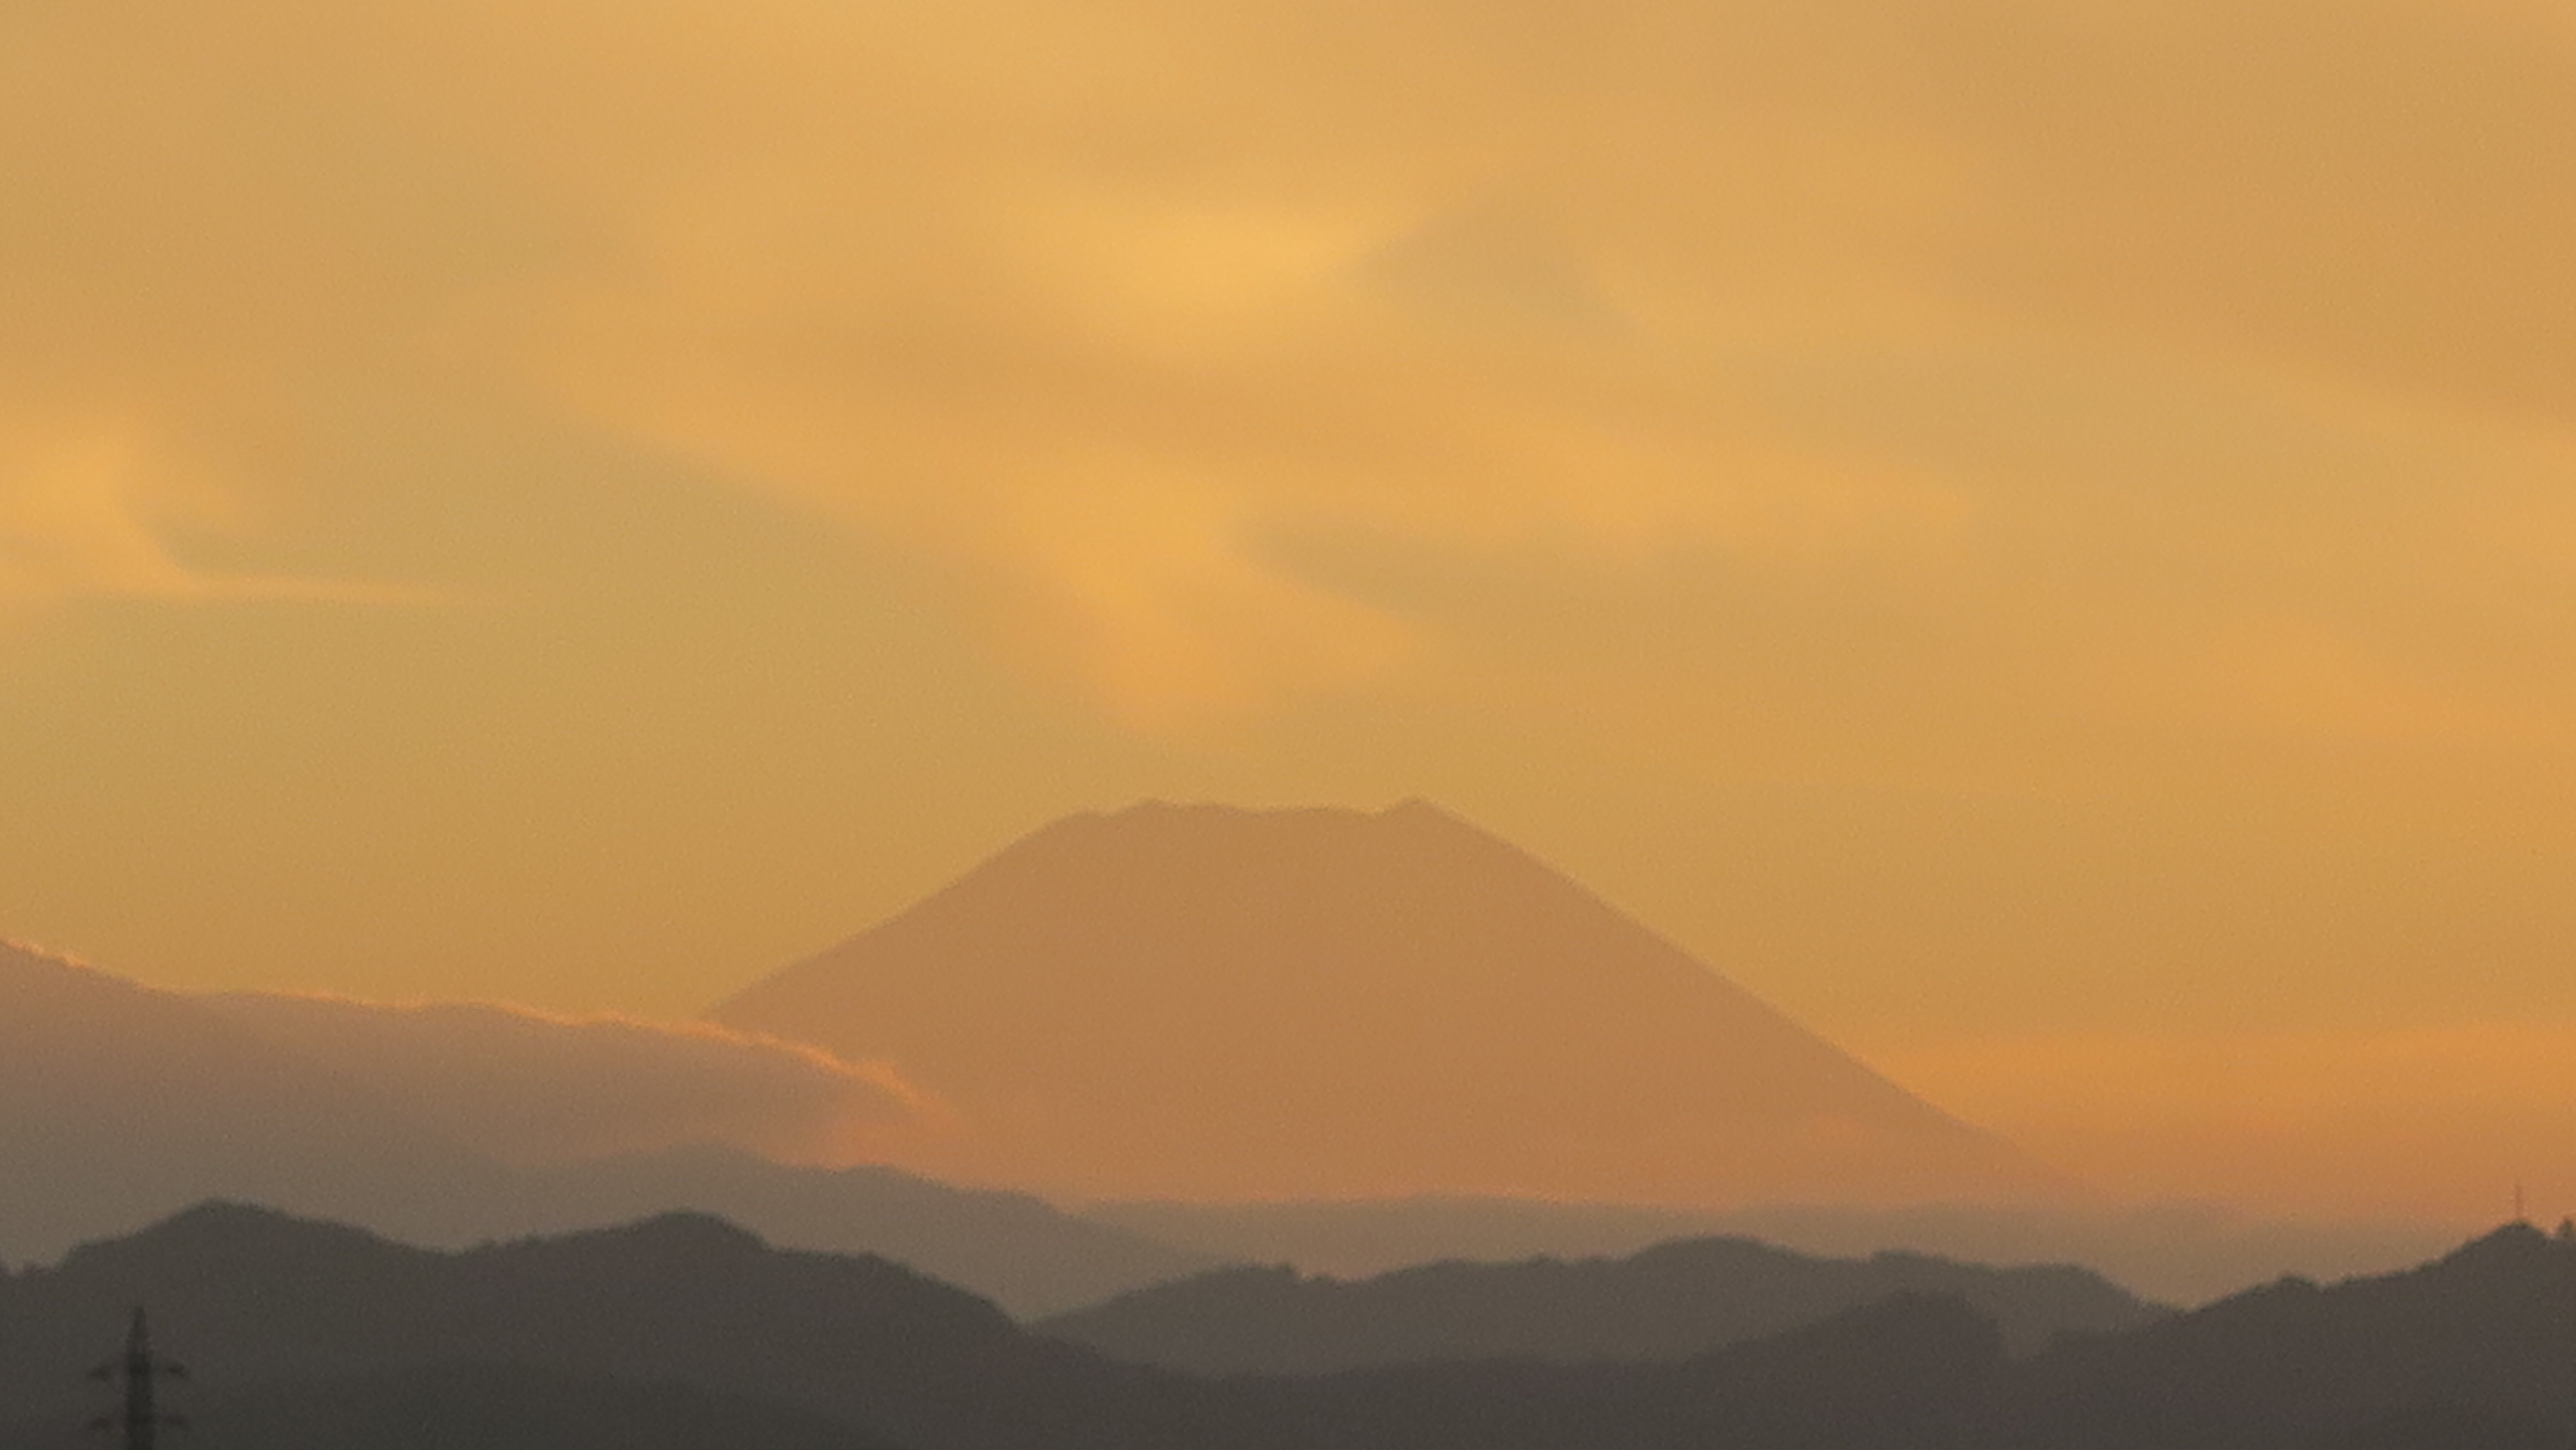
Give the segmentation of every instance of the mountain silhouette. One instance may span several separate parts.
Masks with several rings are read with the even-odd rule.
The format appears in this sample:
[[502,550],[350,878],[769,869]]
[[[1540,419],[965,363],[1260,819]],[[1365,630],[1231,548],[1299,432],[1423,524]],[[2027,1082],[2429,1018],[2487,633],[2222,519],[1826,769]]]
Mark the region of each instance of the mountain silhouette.
[[[1085,1409],[1089,1395],[1118,1389],[1138,1374],[1090,1364],[1087,1352],[1027,1335],[990,1303],[881,1259],[774,1251],[741,1229],[704,1215],[667,1215],[626,1227],[441,1254],[248,1206],[209,1203],[127,1238],[81,1247],[55,1267],[0,1280],[0,1403],[51,1407],[54,1423],[79,1423],[86,1349],[138,1303],[150,1306],[157,1339],[190,1366],[196,1386],[255,1387],[384,1375],[464,1362],[517,1364],[564,1376],[676,1384],[810,1412],[905,1445],[1042,1445],[1045,1417]],[[1076,1368],[1062,1387],[1051,1383],[1063,1363]]]
[[[884,1254],[995,1297],[1017,1314],[1048,1314],[1207,1267],[1217,1259],[1165,1249],[1130,1231],[1073,1217],[1023,1194],[958,1190],[892,1169],[791,1167],[716,1146],[555,1163],[502,1163],[421,1121],[423,1099],[453,1104],[467,1095],[437,1091],[414,1061],[399,1075],[372,1073],[356,1053],[311,1054],[307,1032],[275,1033],[272,1013],[144,987],[71,962],[0,944],[0,1262],[50,1259],[87,1236],[142,1226],[207,1197],[269,1203],[426,1243],[455,1244],[577,1229],[680,1209],[724,1214],[794,1247]],[[652,1052],[625,1043],[596,1084],[581,1081],[596,1034],[529,1021],[527,1030],[557,1031],[574,1049],[541,1082],[589,1099],[654,1080]],[[375,1020],[350,1004],[328,1004],[329,1021]],[[460,1052],[446,1058],[457,1075],[473,1072],[476,1058]],[[698,1085],[719,1072],[660,1079]],[[492,1097],[486,1111],[508,1112],[508,1098]]]
[[1816,1259],[1746,1239],[1704,1239],[1667,1244],[1618,1260],[1430,1264],[1350,1283],[1279,1268],[1226,1269],[1132,1292],[1031,1326],[1123,1359],[1210,1374],[1313,1374],[1378,1365],[1485,1359],[1553,1361],[1681,1360],[1741,1341],[1773,1335],[1906,1292],[1955,1296],[1995,1323],[2010,1351],[2030,1353],[2065,1333],[2104,1333],[2149,1323],[2163,1314],[2089,1271],[2065,1266],[1998,1269],[1894,1252],[1858,1260]]
[[[1018,1328],[989,1304],[878,1259],[782,1252],[717,1219],[676,1214],[619,1229],[442,1254],[242,1205],[206,1204],[129,1238],[86,1246],[53,1268],[0,1277],[0,1402],[31,1426],[76,1425],[96,1389],[80,1376],[97,1342],[114,1342],[130,1303],[149,1303],[159,1343],[192,1367],[186,1404],[213,1445],[246,1445],[274,1431],[349,1450],[467,1446],[479,1416],[493,1445],[546,1443],[539,1428],[640,1384],[673,1413],[736,1418],[736,1445],[837,1446],[813,1417],[909,1450],[1458,1450],[1469,1446],[1652,1449],[1730,1441],[1758,1450],[1828,1444],[1851,1450],[1937,1445],[1999,1361],[1993,1328],[1957,1302],[1911,1296],[1685,1364],[1575,1367],[1501,1363],[1406,1368],[1369,1375],[1215,1381],[1119,1363]],[[714,1433],[660,1443],[716,1444]]]
[[[189,1408],[187,1433],[163,1440],[195,1450],[531,1450],[902,1450],[885,1438],[822,1414],[669,1382],[641,1382],[504,1364],[456,1363],[333,1378],[179,1392]],[[17,1450],[100,1450],[101,1438],[78,1427],[29,1424],[0,1442]]]
[[1304,1272],[1355,1280],[1431,1262],[1621,1257],[1682,1238],[1749,1237],[1809,1254],[1850,1257],[1897,1249],[1976,1264],[2083,1264],[2150,1300],[2196,1306],[2290,1274],[2330,1281],[2389,1272],[2434,1258],[2459,1239],[2455,1229],[2425,1222],[2264,1219],[2212,1204],[2063,1201],[2008,1204],[1835,1205],[1803,1204],[1702,1208],[1449,1195],[1417,1195],[1391,1199],[1201,1203],[1148,1200],[1084,1204],[1080,1215],[1219,1262],[1291,1265]]
[[181,1393],[211,1445],[328,1444],[336,1450],[603,1444],[578,1425],[585,1404],[615,1425],[658,1406],[671,1422],[635,1442],[691,1448],[728,1443],[836,1450],[881,1443],[905,1450],[2021,1450],[2521,1450],[2576,1438],[2576,1246],[2515,1227],[2410,1272],[2329,1287],[2287,1281],[2129,1331],[2065,1338],[2029,1359],[2009,1359],[1994,1324],[1956,1297],[1903,1293],[1794,1330],[1678,1361],[1475,1360],[1292,1377],[1207,1378],[1120,1362],[1018,1327],[988,1303],[878,1259],[777,1251],[722,1221],[680,1214],[611,1230],[441,1254],[257,1209],[209,1204],[139,1234],[86,1247],[52,1268],[0,1275],[0,1410],[39,1446],[88,1416],[97,1391],[79,1372],[119,1338],[131,1304],[150,1304],[158,1343],[196,1371]]
[[2526,1224],[2505,1227],[2418,1269],[2326,1286],[2289,1278],[2123,1336],[2069,1345],[2026,1366],[2011,1387],[2008,1416],[1991,1443],[2028,1450],[2103,1450],[2140,1444],[2233,1450],[2289,1445],[2351,1450],[2381,1446],[2428,1450],[2494,1450],[2526,1444],[2566,1445],[2576,1438],[2576,1240],[2548,1238]]
[[990,1298],[1017,1317],[1038,1317],[1101,1301],[1125,1291],[1203,1271],[1221,1259],[1168,1248],[1142,1235],[1070,1215],[1029,1194],[956,1188],[890,1168],[826,1169],[781,1165],[725,1148],[696,1148],[549,1167],[522,1175],[520,1195],[475,1222],[475,1205],[461,1205],[439,1243],[585,1228],[675,1210],[700,1211],[743,1224],[771,1242],[798,1249],[875,1254]]
[[717,1022],[817,1044],[849,1059],[885,1060],[960,1118],[968,1144],[932,1170],[1082,1197],[1356,1197],[1438,1191],[1681,1203],[2004,1198],[2052,1186],[2050,1177],[2006,1145],[1914,1098],[1538,861],[1435,807],[1413,801],[1376,814],[1330,809],[1266,811],[1153,803],[1048,825],[886,923],[761,982],[713,1010]]

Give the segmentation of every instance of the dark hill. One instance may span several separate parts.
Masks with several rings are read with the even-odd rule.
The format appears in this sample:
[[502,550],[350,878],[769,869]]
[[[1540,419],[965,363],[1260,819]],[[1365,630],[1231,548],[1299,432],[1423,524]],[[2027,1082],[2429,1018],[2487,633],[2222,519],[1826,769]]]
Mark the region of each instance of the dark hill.
[[768,1241],[793,1248],[880,1255],[991,1298],[1018,1317],[1055,1313],[1124,1291],[1202,1270],[1216,1259],[1171,1249],[1134,1232],[1069,1214],[1025,1193],[959,1188],[886,1167],[829,1168],[780,1165],[728,1148],[691,1148],[524,1171],[510,1197],[457,1204],[437,1237],[443,1242],[574,1229],[681,1209],[717,1215],[752,1228]]
[[1569,1262],[1543,1258],[1515,1264],[1439,1263],[1349,1282],[1276,1268],[1228,1269],[1141,1290],[1033,1326],[1119,1358],[1204,1373],[1319,1373],[1377,1365],[1500,1358],[1576,1363],[1604,1359],[1679,1360],[1819,1321],[1906,1292],[1956,1296],[1996,1322],[2013,1352],[2030,1353],[2064,1332],[2099,1333],[2138,1327],[2163,1314],[2095,1274],[2071,1267],[1993,1268],[1895,1252],[1864,1259],[1818,1259],[1744,1239],[1712,1238],[1666,1244],[1626,1258]]
[[[708,1444],[733,1423],[735,1444],[837,1448],[835,1427],[908,1450],[2160,1450],[2517,1450],[2576,1441],[2576,1250],[2521,1228],[2487,1238],[2419,1271],[2325,1288],[2290,1282],[2126,1333],[2068,1340],[2026,1361],[2007,1360],[1993,1324],[1956,1299],[1902,1294],[1787,1333],[1675,1362],[1481,1360],[1297,1377],[1201,1378],[1114,1361],[1019,1329],[989,1304],[879,1260],[780,1252],[719,1221],[676,1215],[614,1231],[440,1255],[254,1210],[211,1206],[131,1239],[93,1247],[48,1270],[0,1277],[0,1402],[9,1420],[41,1427],[79,1424],[97,1405],[79,1371],[118,1340],[130,1303],[149,1303],[166,1348],[198,1371],[178,1393],[210,1438],[279,1432],[278,1450],[418,1450],[477,1442],[461,1427],[487,1416],[490,1446],[543,1438],[590,1403],[664,1407],[680,1448]],[[296,1442],[303,1425],[346,1437]]]
[[[187,1450],[896,1450],[892,1442],[826,1416],[668,1382],[646,1383],[567,1374],[519,1365],[453,1364],[346,1377],[179,1394],[190,1409],[190,1429],[175,1440]],[[73,1426],[25,1426],[0,1442],[20,1450],[98,1450],[102,1437]]]
[[2576,1243],[2516,1224],[2418,1269],[2326,1287],[2288,1279],[2119,1338],[2071,1344],[2027,1367],[2015,1380],[2009,1426],[2000,1428],[1996,1444],[2056,1450],[2144,1446],[2223,1450],[2286,1446],[2417,1446],[2432,1450],[2518,1445],[2538,1433],[2559,1447],[2576,1440]]
[[1606,1363],[1583,1366],[1497,1361],[1418,1366],[1294,1380],[1230,1382],[1272,1421],[1300,1425],[1315,1450],[1965,1450],[1980,1447],[1978,1418],[2003,1361],[1993,1326],[1954,1299],[1905,1294],[1799,1330],[1675,1364]]
[[1020,1330],[990,1305],[879,1260],[778,1252],[723,1222],[682,1214],[610,1231],[440,1255],[255,1209],[210,1204],[130,1239],[88,1247],[52,1269],[0,1278],[0,1403],[31,1425],[76,1425],[95,1409],[97,1392],[79,1373],[120,1335],[128,1304],[148,1303],[164,1349],[189,1361],[196,1378],[173,1392],[219,1445],[280,1428],[341,1450],[410,1450],[461,1442],[400,1431],[414,1413],[440,1436],[490,1416],[495,1445],[530,1435],[627,1385],[656,1386],[674,1415],[739,1416],[742,1443],[812,1444],[817,1418],[915,1450],[1324,1450],[1651,1446],[1727,1442],[1747,1448],[1929,1446],[1926,1426],[1950,1426],[1998,1364],[1992,1328],[1956,1302],[1907,1300],[1688,1364],[1573,1367],[1502,1363],[1417,1368],[1370,1375],[1216,1382],[1126,1365]]
[[801,1408],[911,1444],[1006,1445],[1032,1444],[1045,1418],[1133,1380],[1134,1372],[1096,1372],[1085,1352],[1025,1336],[994,1305],[880,1259],[776,1251],[720,1219],[674,1214],[622,1228],[444,1254],[396,1245],[363,1233],[240,1206],[206,1205],[128,1239],[83,1248],[55,1268],[0,1281],[0,1398],[78,1418],[76,1371],[112,1343],[129,1305],[148,1304],[161,1337],[209,1385],[243,1386],[391,1372],[462,1361],[511,1363],[574,1376],[669,1382]]

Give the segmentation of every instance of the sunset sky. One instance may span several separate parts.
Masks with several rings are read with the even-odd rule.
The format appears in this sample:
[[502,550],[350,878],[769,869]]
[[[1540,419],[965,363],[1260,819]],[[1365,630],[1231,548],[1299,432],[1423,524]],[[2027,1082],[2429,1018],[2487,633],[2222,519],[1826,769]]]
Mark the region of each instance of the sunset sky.
[[2575,1207],[2576,935],[2576,11],[2560,0],[1084,0],[236,0],[0,0],[0,930],[162,986],[504,999],[561,1011],[683,1016],[897,909],[1052,816],[1149,797],[1369,806],[1422,795],[1532,850],[1906,1085],[2116,1189],[2375,1211],[2501,1212],[2517,1174]]

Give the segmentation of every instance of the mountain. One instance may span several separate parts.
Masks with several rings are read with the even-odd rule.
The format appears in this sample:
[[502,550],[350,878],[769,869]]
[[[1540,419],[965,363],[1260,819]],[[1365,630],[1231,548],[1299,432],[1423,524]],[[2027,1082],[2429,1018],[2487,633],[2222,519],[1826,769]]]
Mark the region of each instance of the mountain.
[[804,1121],[857,1104],[873,1114],[883,1090],[799,1049],[685,1027],[560,1021],[488,1006],[447,1010],[261,997],[200,998],[151,989],[60,959],[0,944],[0,1213],[0,1262],[50,1259],[87,1236],[141,1226],[207,1197],[263,1202],[432,1244],[459,1244],[622,1222],[677,1208],[724,1214],[792,1247],[884,1254],[994,1297],[1018,1314],[1052,1313],[1210,1266],[1210,1257],[1167,1249],[1129,1231],[1072,1217],[1024,1194],[955,1189],[892,1169],[791,1167],[718,1145],[538,1163],[515,1161],[535,1144],[567,1149],[600,1133],[660,1142],[719,1119]]
[[[189,1406],[185,1450],[287,1450],[292,1447],[338,1450],[746,1450],[897,1450],[890,1441],[827,1416],[679,1384],[569,1374],[517,1365],[455,1363],[314,1381],[292,1381],[178,1394]],[[0,1444],[19,1450],[97,1450],[102,1438],[76,1424],[42,1423],[0,1428]]]
[[955,1188],[891,1168],[830,1169],[784,1166],[724,1148],[696,1148],[549,1167],[524,1174],[522,1191],[476,1229],[465,1211],[438,1242],[454,1243],[623,1222],[670,1210],[698,1211],[741,1223],[772,1243],[801,1250],[877,1254],[992,1299],[1013,1315],[1026,1318],[1058,1313],[1133,1289],[1203,1271],[1220,1260],[1170,1248],[1135,1233],[1066,1213],[1028,1194]]
[[1816,1324],[1678,1363],[1603,1362],[1576,1366],[1502,1360],[1413,1366],[1281,1381],[1220,1381],[1258,1409],[1263,1423],[1286,1426],[1315,1450],[1841,1450],[1983,1450],[1980,1422],[2004,1360],[1993,1326],[1955,1299],[1905,1294]]
[[676,1385],[812,1413],[907,1446],[1042,1445],[1049,1416],[1086,1412],[1120,1425],[1117,1395],[1141,1374],[1093,1364],[1086,1352],[1023,1334],[994,1305],[879,1258],[782,1252],[717,1219],[675,1214],[616,1229],[441,1253],[398,1245],[363,1232],[242,1206],[208,1204],[125,1239],[84,1246],[53,1267],[0,1280],[0,1401],[56,1423],[77,1423],[96,1392],[78,1373],[117,1342],[130,1304],[148,1305],[160,1345],[191,1368],[193,1393],[389,1375],[463,1362],[516,1365],[570,1377]]
[[1344,810],[1257,811],[1151,803],[1048,825],[886,923],[761,982],[713,1010],[719,1023],[814,1043],[850,1060],[884,1060],[958,1116],[966,1143],[931,1170],[1078,1197],[1258,1198],[1464,1192],[1695,1204],[1782,1201],[1908,1202],[2013,1197],[2056,1185],[2010,1147],[1914,1098],[1535,859],[1434,807],[1414,801],[1374,815]]
[[1356,1282],[1302,1276],[1287,1268],[1230,1268],[1125,1294],[1105,1303],[1039,1322],[1031,1327],[1123,1359],[1208,1374],[1314,1374],[1382,1365],[1485,1359],[1579,1363],[1602,1360],[1682,1360],[1737,1342],[1771,1336],[1905,1293],[1953,1296],[1996,1324],[2011,1352],[2032,1353],[2064,1333],[2108,1333],[2152,1322],[2163,1313],[2088,1271],[2064,1266],[1998,1269],[1894,1252],[1858,1260],[1816,1259],[1745,1239],[1702,1239],[1664,1244],[1621,1260],[1432,1263]]
[[2391,1272],[2437,1255],[2462,1238],[2456,1226],[2402,1221],[2265,1220],[2214,1205],[2065,1203],[1899,1205],[1780,1205],[1703,1209],[1448,1195],[1419,1195],[1396,1199],[1230,1203],[1135,1201],[1085,1204],[1082,1216],[1216,1261],[1292,1265],[1303,1272],[1355,1279],[1447,1259],[1491,1261],[1621,1256],[1679,1238],[1752,1237],[1809,1254],[1854,1256],[1894,1249],[1976,1262],[2013,1265],[2080,1263],[2153,1300],[2196,1306],[2290,1274],[2328,1280]]
[[830,1430],[917,1450],[1611,1450],[1731,1443],[1748,1450],[1936,1448],[1999,1362],[1992,1328],[1953,1302],[1908,1297],[1684,1365],[1455,1365],[1313,1379],[1212,1381],[1131,1366],[1020,1329],[988,1304],[877,1259],[780,1252],[717,1220],[676,1215],[614,1230],[444,1254],[402,1247],[360,1232],[239,1206],[206,1205],[129,1238],[85,1247],[51,1269],[0,1277],[0,1402],[30,1426],[78,1424],[106,1393],[79,1372],[120,1338],[128,1304],[149,1304],[159,1344],[193,1372],[169,1397],[212,1444],[329,1444],[336,1450],[600,1443],[587,1428],[551,1441],[542,1428],[602,1403],[612,1422],[634,1423],[645,1405],[723,1422],[669,1444],[763,1444],[841,1450]]
[[2238,1450],[2292,1445],[2338,1450],[2386,1447],[2457,1450],[2568,1444],[2576,1435],[2576,1229],[2552,1238],[2516,1223],[2416,1269],[2327,1286],[2286,1279],[2125,1336],[2073,1344],[2032,1364],[2012,1382],[1992,1443],[2000,1450],[2105,1450],[2136,1445]]
[[329,1444],[336,1450],[597,1443],[580,1422],[588,1404],[610,1425],[666,1415],[637,1442],[691,1448],[721,1443],[840,1450],[881,1442],[907,1450],[1894,1450],[2521,1450],[2576,1440],[2576,1245],[2515,1226],[2413,1271],[2324,1288],[2291,1280],[2130,1331],[2063,1340],[2029,1359],[2008,1359],[1994,1325],[1956,1298],[1904,1293],[1782,1334],[1671,1362],[1479,1360],[1296,1377],[1206,1378],[1120,1363],[1017,1327],[989,1304],[880,1260],[776,1251],[721,1221],[679,1215],[612,1230],[442,1255],[256,1209],[207,1205],[135,1236],[85,1247],[51,1269],[0,1275],[0,1405],[13,1423],[60,1428],[95,1412],[102,1391],[79,1372],[120,1339],[129,1304],[148,1303],[162,1348],[193,1366],[172,1400],[213,1444]]

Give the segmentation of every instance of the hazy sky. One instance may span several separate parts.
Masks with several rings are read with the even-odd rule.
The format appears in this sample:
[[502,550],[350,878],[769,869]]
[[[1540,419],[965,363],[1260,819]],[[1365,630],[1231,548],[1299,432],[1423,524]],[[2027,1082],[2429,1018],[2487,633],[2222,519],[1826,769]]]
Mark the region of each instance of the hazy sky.
[[2261,1094],[2272,1130],[2316,1102],[2352,1119],[2429,1072],[2476,1112],[2561,1113],[2576,1011],[2576,13],[2558,0],[1368,0],[237,0],[0,0],[0,928],[164,985],[295,987],[681,1014],[876,919],[1052,815],[1149,796],[1368,805],[1424,794],[1548,857],[1802,1019],[1973,1116],[2046,1137],[2048,1112]]

